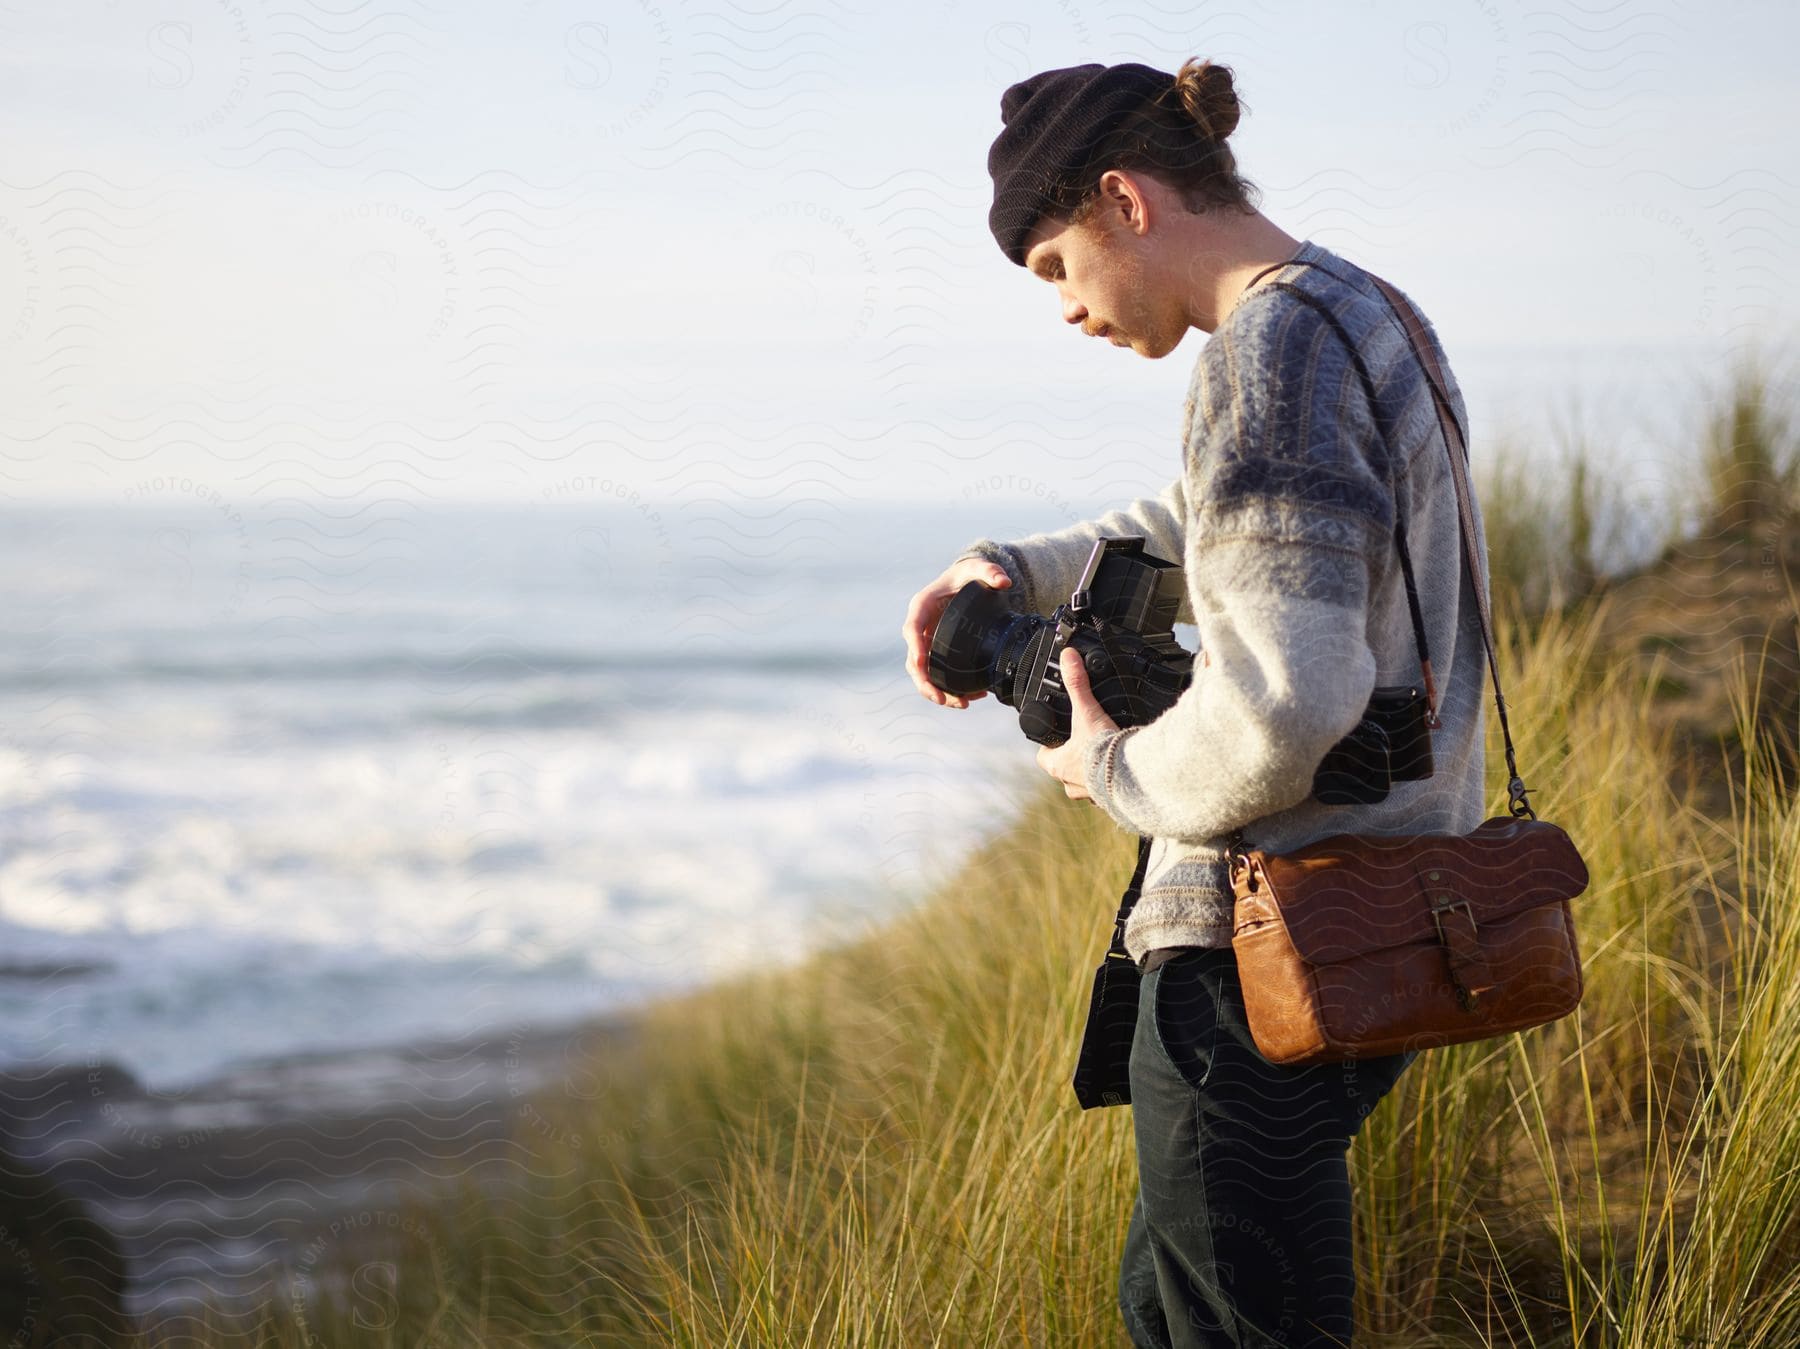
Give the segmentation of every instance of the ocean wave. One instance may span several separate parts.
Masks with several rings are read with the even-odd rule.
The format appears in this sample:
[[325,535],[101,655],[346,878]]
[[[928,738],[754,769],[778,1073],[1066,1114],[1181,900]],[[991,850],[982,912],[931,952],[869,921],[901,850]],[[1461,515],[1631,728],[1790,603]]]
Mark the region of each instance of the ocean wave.
[[76,662],[60,658],[36,664],[0,665],[0,690],[57,691],[130,684],[218,683],[229,684],[297,683],[364,680],[407,680],[455,686],[472,682],[504,682],[550,675],[644,675],[741,680],[748,676],[829,677],[886,670],[898,660],[893,650],[850,651],[800,647],[723,652],[711,645],[706,651],[575,651],[536,647],[484,649],[458,654],[382,651],[292,659],[228,653],[204,659],[146,658],[113,662]]

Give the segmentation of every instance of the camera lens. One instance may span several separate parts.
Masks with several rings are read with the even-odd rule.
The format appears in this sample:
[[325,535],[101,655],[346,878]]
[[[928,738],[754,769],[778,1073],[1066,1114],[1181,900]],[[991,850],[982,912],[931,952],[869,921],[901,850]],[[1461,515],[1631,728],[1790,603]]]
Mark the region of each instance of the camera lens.
[[[1042,625],[1044,620],[1012,612],[1004,593],[971,580],[949,601],[936,626],[927,664],[929,678],[937,688],[959,695],[987,691],[997,692],[1010,706],[1012,669],[1029,629]],[[1014,635],[1022,623],[1026,629]]]

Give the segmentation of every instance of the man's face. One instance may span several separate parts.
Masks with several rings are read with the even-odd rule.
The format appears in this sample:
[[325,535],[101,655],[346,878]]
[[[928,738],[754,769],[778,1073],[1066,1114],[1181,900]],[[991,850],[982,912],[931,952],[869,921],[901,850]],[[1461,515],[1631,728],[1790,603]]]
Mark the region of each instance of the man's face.
[[1174,296],[1156,284],[1148,241],[1128,227],[1113,227],[1103,214],[1101,223],[1072,226],[1065,221],[1040,220],[1025,259],[1029,271],[1056,286],[1065,322],[1080,326],[1085,333],[1133,350],[1152,360],[1172,352],[1189,327]]

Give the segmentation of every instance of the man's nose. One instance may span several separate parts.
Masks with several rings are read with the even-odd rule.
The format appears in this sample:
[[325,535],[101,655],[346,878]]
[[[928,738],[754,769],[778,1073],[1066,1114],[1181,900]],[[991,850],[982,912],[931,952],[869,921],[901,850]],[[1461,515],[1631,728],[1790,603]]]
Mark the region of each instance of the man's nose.
[[1080,324],[1086,317],[1086,307],[1072,297],[1066,297],[1063,301],[1062,311],[1066,322],[1072,324]]

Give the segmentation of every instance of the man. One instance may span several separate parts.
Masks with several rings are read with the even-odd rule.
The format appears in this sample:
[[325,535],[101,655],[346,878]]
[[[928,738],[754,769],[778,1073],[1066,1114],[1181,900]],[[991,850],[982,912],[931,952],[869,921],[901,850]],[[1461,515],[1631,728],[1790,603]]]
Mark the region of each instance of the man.
[[[1097,536],[1143,535],[1148,551],[1184,566],[1188,599],[1177,619],[1199,628],[1193,684],[1155,723],[1121,730],[1101,711],[1073,654],[1062,665],[1074,712],[1069,740],[1037,757],[1071,798],[1091,800],[1126,830],[1154,840],[1124,943],[1144,972],[1130,1075],[1141,1184],[1120,1264],[1119,1304],[1135,1344],[1150,1346],[1349,1344],[1354,1296],[1347,1149],[1361,1122],[1415,1054],[1296,1068],[1272,1065],[1257,1052],[1246,1025],[1233,950],[1226,840],[1239,829],[1251,846],[1283,852],[1332,833],[1465,833],[1483,819],[1483,653],[1474,593],[1464,571],[1451,469],[1426,378],[1399,322],[1366,272],[1316,243],[1298,241],[1257,211],[1226,142],[1240,115],[1230,70],[1191,60],[1175,76],[1137,64],[1046,71],[1007,89],[988,165],[996,187],[989,225],[1005,256],[1056,288],[1064,321],[1154,360],[1169,354],[1192,327],[1211,334],[1197,357],[1182,430],[1183,469],[1165,491],[1071,528],[1007,542],[981,539],[912,600],[904,626],[908,668],[923,697],[959,709],[970,701],[934,688],[925,673],[932,631],[948,600],[971,578],[1006,591],[1018,611],[1047,614],[1068,597]],[[1418,683],[1422,670],[1396,555],[1395,518],[1403,519],[1438,686],[1433,777],[1398,783],[1375,805],[1324,805],[1310,795],[1319,761],[1359,720],[1375,686]],[[1453,377],[1449,388],[1459,422],[1467,419]]]

